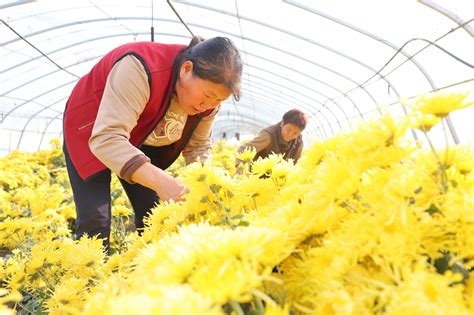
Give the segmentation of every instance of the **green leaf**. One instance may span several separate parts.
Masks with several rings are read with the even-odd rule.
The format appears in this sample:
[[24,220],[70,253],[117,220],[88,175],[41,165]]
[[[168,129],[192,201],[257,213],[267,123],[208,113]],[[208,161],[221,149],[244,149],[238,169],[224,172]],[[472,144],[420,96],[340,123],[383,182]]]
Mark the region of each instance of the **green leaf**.
[[222,187],[222,186],[217,184],[214,184],[210,185],[209,189],[210,187],[210,190],[214,193],[218,193]]
[[436,213],[441,213],[440,209],[433,204],[431,204],[429,208],[426,210],[425,211],[429,213],[431,215],[435,214]]

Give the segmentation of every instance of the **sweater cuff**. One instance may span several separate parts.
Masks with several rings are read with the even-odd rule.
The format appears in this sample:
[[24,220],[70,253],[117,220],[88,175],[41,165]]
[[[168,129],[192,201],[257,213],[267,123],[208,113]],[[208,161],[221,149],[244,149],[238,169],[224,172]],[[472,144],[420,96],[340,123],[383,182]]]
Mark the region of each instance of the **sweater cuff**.
[[133,173],[141,166],[146,163],[150,163],[150,158],[144,155],[136,155],[127,162],[125,164],[122,168],[120,172],[120,177],[122,178],[129,183],[132,184],[134,183],[131,178]]

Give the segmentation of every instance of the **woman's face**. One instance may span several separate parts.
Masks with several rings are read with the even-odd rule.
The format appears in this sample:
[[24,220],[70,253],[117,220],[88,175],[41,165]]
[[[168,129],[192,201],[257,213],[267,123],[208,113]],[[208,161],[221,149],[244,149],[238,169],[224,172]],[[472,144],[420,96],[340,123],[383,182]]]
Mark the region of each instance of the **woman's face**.
[[298,127],[292,123],[282,124],[281,130],[282,136],[285,141],[290,141],[295,139],[301,134],[302,130]]
[[177,101],[188,115],[195,115],[210,109],[216,108],[223,101],[229,97],[231,93],[224,85],[214,83],[210,81],[199,78],[193,75],[193,63],[190,61],[185,61],[181,67],[178,80],[176,86]]

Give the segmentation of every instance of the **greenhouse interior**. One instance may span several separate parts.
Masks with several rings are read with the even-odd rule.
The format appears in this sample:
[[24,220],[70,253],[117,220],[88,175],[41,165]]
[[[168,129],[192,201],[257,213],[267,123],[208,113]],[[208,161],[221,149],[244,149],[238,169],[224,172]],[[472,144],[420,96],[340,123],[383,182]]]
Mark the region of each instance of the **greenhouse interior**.
[[470,0],[324,0],[320,1],[298,0],[67,0],[0,0],[0,139],[0,314],[474,314],[474,1]]

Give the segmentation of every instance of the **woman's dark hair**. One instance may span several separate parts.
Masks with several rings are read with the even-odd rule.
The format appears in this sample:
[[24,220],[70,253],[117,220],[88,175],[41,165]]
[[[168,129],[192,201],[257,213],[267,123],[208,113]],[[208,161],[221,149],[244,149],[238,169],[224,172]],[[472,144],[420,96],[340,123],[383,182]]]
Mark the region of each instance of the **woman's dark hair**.
[[239,52],[230,39],[223,37],[216,37],[206,40],[201,37],[195,36],[187,47],[179,53],[174,62],[174,73],[177,77],[180,68],[183,63],[188,60],[193,63],[193,74],[202,79],[208,80],[217,84],[222,84],[232,93],[235,100],[238,101],[240,98],[240,83],[242,70],[243,66]]
[[296,126],[302,130],[305,128],[307,123],[308,119],[307,115],[301,111],[297,109],[292,109],[284,114],[282,118],[283,124],[285,125],[290,123]]

